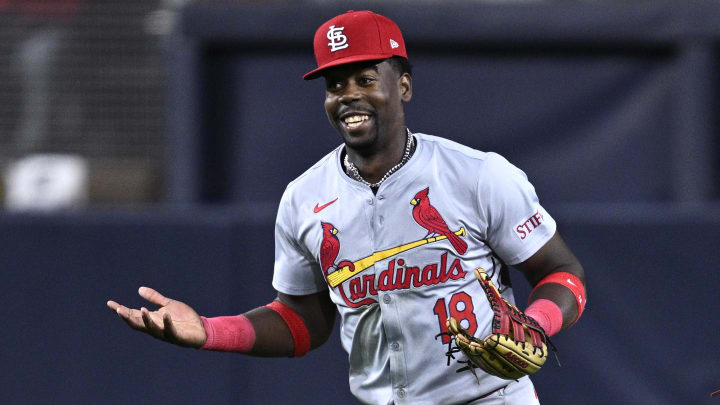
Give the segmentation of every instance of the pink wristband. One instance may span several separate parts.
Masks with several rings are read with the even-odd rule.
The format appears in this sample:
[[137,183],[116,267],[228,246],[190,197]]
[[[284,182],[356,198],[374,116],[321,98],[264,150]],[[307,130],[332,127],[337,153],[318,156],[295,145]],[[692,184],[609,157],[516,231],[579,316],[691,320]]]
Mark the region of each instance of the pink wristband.
[[530,293],[529,300],[531,300],[533,295],[538,288],[543,285],[549,283],[559,284],[570,290],[570,292],[574,295],[577,306],[577,315],[571,324],[571,325],[577,322],[584,310],[586,302],[586,291],[583,282],[578,277],[573,274],[565,272],[558,272],[556,273],[552,273],[542,279],[538,282]]
[[231,352],[248,353],[253,347],[255,342],[256,336],[254,328],[249,319],[243,315],[225,316],[209,318],[201,317],[206,332],[207,338],[205,344],[200,348],[203,350],[210,350]]
[[559,332],[562,328],[563,318],[562,311],[556,303],[547,299],[539,299],[532,302],[524,311],[526,315],[537,321],[540,326],[544,329],[547,336],[551,336]]

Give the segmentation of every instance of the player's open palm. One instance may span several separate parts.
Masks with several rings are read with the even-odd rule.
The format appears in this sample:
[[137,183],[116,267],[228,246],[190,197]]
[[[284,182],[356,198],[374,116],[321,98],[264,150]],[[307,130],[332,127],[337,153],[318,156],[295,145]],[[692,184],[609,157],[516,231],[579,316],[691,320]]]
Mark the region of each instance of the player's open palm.
[[206,335],[202,320],[193,308],[182,302],[168,298],[151,288],[141,286],[137,293],[143,298],[160,307],[155,311],[150,311],[142,306],[140,310],[128,308],[111,300],[107,302],[108,307],[115,311],[131,328],[147,333],[156,338],[182,346],[198,348],[205,343]]

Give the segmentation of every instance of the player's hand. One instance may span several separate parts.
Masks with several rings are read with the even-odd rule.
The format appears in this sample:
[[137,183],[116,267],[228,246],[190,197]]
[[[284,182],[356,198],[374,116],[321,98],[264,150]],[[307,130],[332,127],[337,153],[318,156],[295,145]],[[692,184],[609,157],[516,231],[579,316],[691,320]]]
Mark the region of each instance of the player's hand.
[[138,292],[141,297],[160,307],[155,311],[150,311],[142,306],[139,310],[125,307],[111,300],[107,302],[107,306],[114,311],[133,329],[144,332],[156,338],[181,346],[199,348],[205,343],[207,337],[201,318],[191,307],[179,301],[168,298],[149,287],[140,287]]

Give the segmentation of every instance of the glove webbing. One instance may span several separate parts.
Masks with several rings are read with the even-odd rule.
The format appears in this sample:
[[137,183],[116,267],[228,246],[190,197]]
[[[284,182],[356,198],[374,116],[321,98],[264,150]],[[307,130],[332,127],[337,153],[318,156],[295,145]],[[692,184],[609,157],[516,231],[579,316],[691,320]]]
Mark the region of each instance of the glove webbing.
[[547,336],[542,327],[538,324],[536,320],[526,315],[515,306],[511,304],[501,296],[487,273],[482,272],[480,277],[478,277],[478,281],[483,289],[493,311],[492,332],[508,336],[510,335],[510,327],[512,324],[513,340],[521,345],[525,346],[525,336],[523,322],[527,327],[530,334],[533,346],[533,353],[537,350],[542,350],[542,342],[545,342],[552,351],[559,367],[561,365],[557,353],[557,349]]
[[486,294],[487,298],[494,313],[492,324],[492,332],[510,336],[510,332],[512,331],[513,340],[518,343],[525,344],[525,332],[523,324],[527,326],[531,337],[532,343],[535,348],[540,348],[543,342],[549,341],[544,331],[534,319],[527,316],[516,307],[508,302],[500,296],[489,277],[483,273],[483,280],[479,280],[481,286]]

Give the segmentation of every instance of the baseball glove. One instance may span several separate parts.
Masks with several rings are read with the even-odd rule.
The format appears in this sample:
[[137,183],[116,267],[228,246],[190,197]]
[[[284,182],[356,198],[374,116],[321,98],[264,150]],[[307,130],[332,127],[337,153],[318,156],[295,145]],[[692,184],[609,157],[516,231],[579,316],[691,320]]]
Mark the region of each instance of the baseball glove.
[[492,324],[492,333],[483,340],[476,338],[468,333],[454,318],[450,317],[446,323],[449,333],[454,340],[457,347],[449,351],[448,356],[452,356],[452,352],[462,351],[468,358],[467,363],[471,371],[475,372],[474,368],[479,368],[492,375],[509,380],[515,380],[527,375],[535,374],[544,364],[548,356],[548,345],[554,350],[544,331],[535,320],[527,316],[521,311],[502,297],[488,275],[481,267],[474,271],[486,295],[494,314]]

